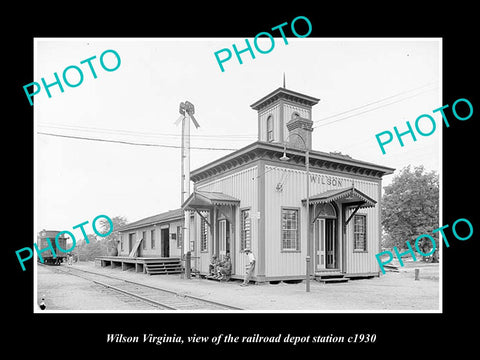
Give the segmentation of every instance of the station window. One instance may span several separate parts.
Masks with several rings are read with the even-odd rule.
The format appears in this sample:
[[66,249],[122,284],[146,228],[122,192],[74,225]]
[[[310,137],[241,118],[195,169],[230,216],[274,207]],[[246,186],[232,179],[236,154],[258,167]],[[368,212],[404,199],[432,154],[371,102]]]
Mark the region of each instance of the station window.
[[155,230],[151,230],[151,249],[155,249]]
[[354,251],[367,251],[366,244],[366,215],[355,215],[353,221],[354,219]]
[[269,115],[267,118],[266,124],[267,126],[267,141],[270,142],[274,140],[273,133],[273,119],[272,115]]
[[204,252],[208,250],[207,243],[208,245],[208,226],[206,222],[203,217],[202,217],[200,221],[200,233],[201,237],[200,238],[200,251]]
[[298,209],[288,209],[284,208],[282,211],[282,230],[281,228],[282,244],[281,248],[283,252],[284,251],[299,250],[299,231],[298,223],[299,225],[298,216]]
[[241,210],[241,234],[240,232],[241,240],[241,248],[240,250],[242,251],[246,249],[251,249],[251,229],[250,210],[248,209],[244,209],[246,210]]
[[146,231],[143,231],[142,234],[142,249],[146,249],[146,245],[147,241],[146,236]]
[[176,234],[177,248],[181,248],[182,246],[183,239],[182,238],[182,228],[181,226],[177,226],[176,230]]

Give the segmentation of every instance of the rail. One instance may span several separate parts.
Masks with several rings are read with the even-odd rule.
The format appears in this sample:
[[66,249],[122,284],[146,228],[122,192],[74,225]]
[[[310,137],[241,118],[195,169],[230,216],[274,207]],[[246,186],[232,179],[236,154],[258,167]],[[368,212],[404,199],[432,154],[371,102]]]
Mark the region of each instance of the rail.
[[[83,269],[57,267],[51,269],[83,278],[104,287],[150,304],[167,310],[243,310],[243,309],[233,306],[191,295],[185,294],[155,286],[145,284],[109,275]],[[110,283],[98,280],[98,277],[110,279],[117,283]]]

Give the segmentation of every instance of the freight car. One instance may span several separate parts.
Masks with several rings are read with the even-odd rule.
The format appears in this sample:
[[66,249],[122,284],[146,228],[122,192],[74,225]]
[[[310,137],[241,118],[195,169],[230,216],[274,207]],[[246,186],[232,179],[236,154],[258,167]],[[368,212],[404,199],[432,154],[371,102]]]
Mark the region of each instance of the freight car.
[[[44,264],[54,265],[58,265],[62,262],[67,258],[67,254],[63,252],[57,248],[57,243],[63,249],[67,249],[66,241],[67,239],[63,234],[58,237],[57,241],[55,240],[57,235],[61,231],[49,230],[42,230],[38,235],[37,245],[39,249],[43,249],[49,247],[49,243],[47,241],[47,237],[49,240],[51,245],[54,250],[56,257],[53,255],[51,250],[45,250],[41,255],[44,261]],[[36,260],[40,262],[39,258]]]

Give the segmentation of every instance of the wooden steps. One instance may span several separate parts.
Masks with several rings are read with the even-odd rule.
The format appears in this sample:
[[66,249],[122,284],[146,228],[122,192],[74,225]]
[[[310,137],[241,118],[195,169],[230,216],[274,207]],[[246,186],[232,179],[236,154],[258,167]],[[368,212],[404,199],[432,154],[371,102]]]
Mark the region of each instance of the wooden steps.
[[182,263],[180,258],[162,258],[154,259],[150,258],[143,261],[145,267],[146,273],[150,275],[169,274],[178,274],[182,272]]
[[324,283],[331,283],[348,282],[349,278],[344,277],[344,274],[319,274],[315,276],[315,280]]

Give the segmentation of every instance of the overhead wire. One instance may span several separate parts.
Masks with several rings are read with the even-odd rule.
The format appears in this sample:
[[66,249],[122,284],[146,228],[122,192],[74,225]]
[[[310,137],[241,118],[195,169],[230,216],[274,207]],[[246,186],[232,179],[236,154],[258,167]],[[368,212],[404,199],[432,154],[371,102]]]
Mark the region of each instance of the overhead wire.
[[374,104],[382,102],[388,99],[390,99],[418,89],[424,87],[432,85],[430,84],[421,87],[405,91],[382,99],[345,111],[329,116],[325,118],[314,121],[314,122],[319,122],[336,117],[340,115],[349,113],[354,112],[353,114],[328,122],[319,124],[312,127],[315,128],[328,125],[360,115],[366,113],[400,102],[417,96],[430,91],[434,90],[438,88],[438,86],[431,89],[428,89],[412,95],[374,107],[361,112],[355,112],[356,111]]
[[[341,121],[391,105],[414,97],[437,88],[430,89],[371,108],[361,112],[354,112],[367,107],[402,95],[417,90],[430,86],[434,83],[429,83],[413,89],[406,90],[396,94],[329,116],[325,118],[314,121],[314,123],[318,123],[314,128],[329,125]],[[60,125],[56,124],[40,123],[39,126],[49,128],[84,132],[91,133],[100,132],[118,135],[157,137],[157,138],[166,137],[180,138],[182,134],[147,132],[119,129],[110,129],[94,127]],[[124,144],[128,145],[173,148],[182,148],[178,145],[160,144],[145,143],[132,141],[95,138],[84,136],[77,136],[51,133],[41,131],[37,134],[82,140],[84,140]],[[190,134],[192,139],[201,140],[209,140],[220,139],[230,141],[244,141],[256,139],[256,135],[244,134]],[[239,149],[231,148],[203,147],[194,146],[190,146],[190,149],[203,150],[207,150],[234,151]],[[326,123],[319,123],[320,122],[347,114],[354,113]]]
[[335,114],[326,117],[318,120],[315,120],[314,123],[317,122],[323,121],[328,119],[334,117],[353,111],[372,105],[400,95],[425,87],[427,87],[434,84],[435,83],[428,83],[421,86],[411,89],[402,91],[402,92],[394,94],[384,98],[368,103],[351,109]]
[[[95,138],[66,135],[50,133],[40,132],[37,131],[37,134],[43,135],[60,137],[67,138],[82,140],[96,141],[103,142],[116,143],[129,145],[140,146],[160,147],[167,148],[181,148],[181,146],[175,145],[158,144],[140,143],[120,140],[116,140]],[[230,151],[234,151],[239,149],[231,148],[224,148],[204,147],[190,146],[190,149],[199,150],[211,150]]]
[[[315,128],[328,125],[360,115],[381,108],[415,97],[427,92],[432,91],[438,88],[438,86],[434,87],[414,94],[400,99],[383,104],[382,105],[349,115],[324,124],[319,124],[313,128]],[[335,115],[329,116],[328,118],[332,118],[337,115],[344,114],[366,107],[372,105],[372,104],[381,102],[387,99],[390,99],[399,95],[414,91],[423,88],[431,86],[434,83],[430,83],[425,85],[412,89],[404,91],[388,97],[354,108]],[[371,142],[365,140],[360,141],[343,147],[343,150],[348,152],[357,147],[362,146],[362,148],[366,144]],[[317,121],[325,120],[326,118]]]
[[[39,126],[44,127],[56,129],[70,130],[74,131],[107,133],[127,135],[158,137],[170,137],[179,138],[183,135],[179,134],[163,133],[135,131],[130,130],[116,129],[110,129],[93,127],[79,126],[71,126],[54,124],[40,123]],[[238,141],[248,140],[256,137],[255,135],[247,134],[190,134],[190,137],[200,139],[205,138],[205,140],[213,138],[220,138],[229,140]]]

